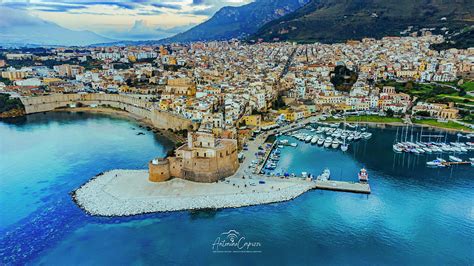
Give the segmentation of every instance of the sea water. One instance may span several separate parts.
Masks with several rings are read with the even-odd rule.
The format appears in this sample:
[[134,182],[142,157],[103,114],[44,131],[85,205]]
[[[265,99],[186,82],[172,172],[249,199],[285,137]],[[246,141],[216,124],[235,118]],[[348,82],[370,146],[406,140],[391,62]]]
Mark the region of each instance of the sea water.
[[[326,149],[300,142],[297,148],[284,147],[281,155],[280,170],[299,174],[303,171],[318,175],[325,167],[330,168],[332,180],[357,181],[357,173],[362,166],[368,170],[372,192],[370,195],[314,190],[288,202],[233,209],[163,213],[121,218],[92,217],[86,214],[73,203],[69,193],[98,173],[116,168],[131,169],[145,169],[150,158],[165,155],[172,145],[169,141],[141,128],[133,121],[95,114],[77,113],[47,113],[31,115],[21,121],[0,123],[0,255],[2,263],[17,264],[73,265],[135,264],[240,265],[244,263],[301,265],[309,264],[471,264],[474,260],[474,167],[462,166],[440,169],[426,168],[425,163],[437,155],[424,155],[394,154],[391,147],[396,134],[396,128],[369,128],[373,138],[351,144],[348,151],[344,153],[338,149]],[[214,244],[217,238],[232,230],[247,241],[260,244],[249,252],[216,252]],[[458,155],[464,159],[474,157],[473,153]]]

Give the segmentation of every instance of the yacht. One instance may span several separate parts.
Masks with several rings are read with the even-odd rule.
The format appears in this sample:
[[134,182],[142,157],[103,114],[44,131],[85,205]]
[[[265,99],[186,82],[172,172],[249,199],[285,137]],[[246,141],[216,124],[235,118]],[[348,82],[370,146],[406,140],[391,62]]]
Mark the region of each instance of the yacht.
[[348,147],[349,145],[345,143],[343,143],[340,147],[343,152],[347,151],[348,149]]
[[340,143],[338,139],[334,139],[332,142],[332,148],[337,149],[339,147]]
[[317,180],[320,181],[328,181],[330,178],[330,171],[327,167],[326,169],[324,169],[323,173],[317,177]]
[[312,137],[313,136],[308,136],[305,138],[305,142],[309,143],[311,141]]
[[318,139],[317,144],[321,146],[322,145],[323,145],[325,141],[326,140],[322,137]]
[[458,157],[451,155],[449,157],[450,161],[455,162],[463,162],[461,161],[463,160]]
[[368,174],[365,168],[362,168],[359,173],[358,175],[359,181],[359,182],[363,182],[364,183],[368,182]]
[[311,140],[311,144],[314,144],[312,145],[316,144],[319,138],[318,136],[314,136]]
[[332,143],[332,139],[331,137],[327,137],[324,142],[324,147],[328,148],[329,147],[330,147]]
[[402,145],[398,144],[394,144],[393,147],[394,152],[399,153],[403,152]]

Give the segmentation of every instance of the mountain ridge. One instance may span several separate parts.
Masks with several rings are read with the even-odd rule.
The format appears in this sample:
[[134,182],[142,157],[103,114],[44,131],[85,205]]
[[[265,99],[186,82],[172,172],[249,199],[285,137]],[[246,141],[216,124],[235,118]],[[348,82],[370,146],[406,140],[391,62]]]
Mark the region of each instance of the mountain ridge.
[[208,20],[186,31],[169,38],[164,39],[165,42],[185,42],[198,41],[225,40],[233,38],[243,38],[257,31],[259,27],[272,20],[288,14],[309,2],[311,0],[257,0],[257,1],[238,7],[227,6],[222,8],[218,11]]
[[312,0],[306,5],[292,13],[272,21],[262,26],[250,39],[262,39],[266,41],[277,40],[287,40],[303,42],[341,42],[351,39],[361,39],[365,37],[372,37],[379,38],[392,35],[398,35],[412,25],[415,29],[436,27],[438,30],[445,27],[449,30],[460,30],[473,24],[474,20],[474,1],[462,0],[449,1],[443,0],[419,0],[415,1],[409,0]]

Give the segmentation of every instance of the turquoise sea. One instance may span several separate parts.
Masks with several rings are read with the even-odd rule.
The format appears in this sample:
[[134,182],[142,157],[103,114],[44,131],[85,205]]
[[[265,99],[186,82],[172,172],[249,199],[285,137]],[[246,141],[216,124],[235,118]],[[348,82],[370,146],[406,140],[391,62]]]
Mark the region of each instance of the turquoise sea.
[[[0,122],[0,264],[15,265],[23,264],[38,265],[151,265],[209,265],[273,264],[278,265],[350,264],[361,265],[375,264],[404,265],[472,265],[474,261],[474,167],[460,166],[443,169],[425,168],[425,162],[435,156],[394,154],[391,147],[396,131],[394,127],[367,129],[374,134],[371,139],[352,145],[346,153],[300,143],[297,148],[285,147],[279,167],[299,174],[303,171],[318,174],[326,167],[331,169],[333,179],[355,181],[358,170],[365,166],[370,176],[372,195],[365,195],[325,191],[311,191],[290,202],[234,209],[153,214],[122,218],[89,217],[73,203],[69,193],[98,173],[115,168],[138,169],[145,168],[149,159],[164,155],[171,145],[169,141],[139,127],[136,122],[97,114],[55,112],[31,115],[19,121]],[[260,243],[256,253],[215,253],[212,245],[221,234],[233,229],[247,240]],[[459,155],[463,158],[474,157],[471,153]]]

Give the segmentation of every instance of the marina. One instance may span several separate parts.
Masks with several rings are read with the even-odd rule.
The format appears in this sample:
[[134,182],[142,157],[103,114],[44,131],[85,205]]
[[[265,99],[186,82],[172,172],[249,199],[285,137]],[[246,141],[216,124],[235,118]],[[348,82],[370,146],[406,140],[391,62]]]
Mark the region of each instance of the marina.
[[[448,167],[454,165],[469,165],[474,166],[473,162],[470,158],[466,159],[465,155],[474,151],[474,142],[469,141],[461,142],[460,137],[470,140],[474,135],[470,134],[463,135],[458,133],[456,136],[456,141],[448,141],[447,133],[445,134],[423,134],[424,127],[419,130],[417,129],[414,133],[414,127],[406,127],[398,128],[392,148],[395,153],[407,153],[415,155],[426,155],[435,154],[437,158],[431,161],[427,161],[426,164],[429,167]],[[448,156],[446,158],[442,158],[443,153]]]

